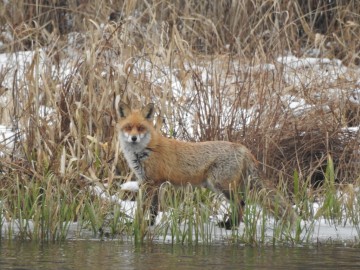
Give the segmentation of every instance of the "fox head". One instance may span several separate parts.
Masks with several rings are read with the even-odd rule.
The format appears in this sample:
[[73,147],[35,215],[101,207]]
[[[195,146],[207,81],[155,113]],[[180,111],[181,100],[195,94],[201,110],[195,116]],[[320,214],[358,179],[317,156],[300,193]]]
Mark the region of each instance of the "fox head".
[[154,109],[154,104],[150,103],[144,107],[140,110],[133,110],[126,104],[119,101],[117,113],[118,117],[118,122],[117,126],[118,130],[118,137],[121,145],[124,150],[130,148],[135,151],[141,151],[146,148],[149,143],[151,139],[151,135],[154,129],[153,125]]

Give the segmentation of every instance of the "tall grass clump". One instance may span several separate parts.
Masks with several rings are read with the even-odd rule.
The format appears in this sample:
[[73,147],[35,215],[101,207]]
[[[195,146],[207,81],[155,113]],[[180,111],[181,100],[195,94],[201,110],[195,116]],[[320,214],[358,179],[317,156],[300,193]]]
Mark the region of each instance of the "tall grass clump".
[[[138,210],[134,219],[127,214],[118,201],[125,198],[118,185],[133,178],[118,146],[113,102],[116,95],[135,108],[151,101],[157,104],[160,129],[165,135],[190,141],[221,140],[238,141],[248,146],[260,162],[260,170],[294,206],[304,219],[322,219],[359,225],[357,212],[359,164],[359,95],[358,90],[359,66],[359,1],[231,1],[157,0],[149,2],[143,1],[14,1],[4,1],[0,14],[0,124],[8,128],[0,133],[0,222],[4,237],[40,240],[64,240],[72,223],[78,222],[80,230],[89,230],[95,235],[125,236],[139,242],[156,240],[161,236],[177,243],[212,242],[215,226],[205,226],[212,215],[218,198],[207,191],[187,187],[179,191],[165,185],[162,199],[167,211],[160,223],[151,231],[145,225],[146,215],[140,209],[147,194],[137,197]],[[267,213],[259,211],[256,201],[250,198],[247,204],[245,230],[226,232],[225,237],[253,244],[265,242]],[[301,232],[305,228],[297,227],[295,239],[275,220],[274,243],[307,241]],[[324,201],[318,213],[313,213],[313,202]]]
[[[73,221],[76,214],[76,206],[73,202],[72,193],[65,194],[70,190],[66,186],[62,186],[62,191],[58,190],[58,184],[53,176],[49,175],[43,178],[45,182],[37,182],[33,181],[25,183],[18,178],[14,178],[15,183],[8,186],[6,191],[2,191],[3,212],[2,217],[2,222],[7,222],[14,225],[15,236],[20,239],[47,240],[60,240],[66,238],[69,222]],[[3,229],[8,226],[3,225]]]
[[166,214],[162,219],[165,225],[159,225],[163,233],[164,240],[169,240],[174,243],[197,243],[199,242],[210,243],[213,236],[214,224],[209,224],[211,209],[214,205],[214,195],[203,189],[195,189],[189,184],[184,190],[176,189],[169,184],[165,184],[161,190],[161,204],[166,210]]

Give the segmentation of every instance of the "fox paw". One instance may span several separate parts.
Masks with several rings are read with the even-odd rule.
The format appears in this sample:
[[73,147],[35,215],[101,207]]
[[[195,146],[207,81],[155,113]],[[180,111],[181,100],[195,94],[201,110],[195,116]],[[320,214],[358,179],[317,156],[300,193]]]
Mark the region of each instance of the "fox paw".
[[151,220],[147,220],[145,221],[148,226],[150,226],[150,227],[155,225],[155,219],[149,219]]
[[233,220],[229,217],[225,217],[223,221],[218,222],[218,226],[221,228],[225,228],[226,230],[230,230],[235,229],[240,225],[235,222],[233,222]]

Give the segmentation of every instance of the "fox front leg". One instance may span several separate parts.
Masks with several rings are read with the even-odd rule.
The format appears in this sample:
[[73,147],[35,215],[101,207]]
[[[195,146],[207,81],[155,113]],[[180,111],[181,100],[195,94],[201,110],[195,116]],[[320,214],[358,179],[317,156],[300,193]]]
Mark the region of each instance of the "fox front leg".
[[159,198],[158,191],[159,193],[158,187],[146,186],[145,189],[145,199],[143,203],[143,213],[144,215],[148,209],[149,211],[149,216],[148,225],[151,226],[155,225],[156,218],[158,214],[159,202],[158,203]]

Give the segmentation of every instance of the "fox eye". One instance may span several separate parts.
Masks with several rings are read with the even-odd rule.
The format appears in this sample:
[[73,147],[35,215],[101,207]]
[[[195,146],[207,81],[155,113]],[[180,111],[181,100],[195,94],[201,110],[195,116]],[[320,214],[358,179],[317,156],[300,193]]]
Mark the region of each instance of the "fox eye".
[[129,124],[128,124],[123,127],[124,131],[129,132],[132,130],[132,126]]
[[137,128],[139,132],[144,132],[145,131],[145,127],[141,125],[140,124]]

